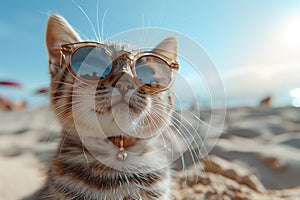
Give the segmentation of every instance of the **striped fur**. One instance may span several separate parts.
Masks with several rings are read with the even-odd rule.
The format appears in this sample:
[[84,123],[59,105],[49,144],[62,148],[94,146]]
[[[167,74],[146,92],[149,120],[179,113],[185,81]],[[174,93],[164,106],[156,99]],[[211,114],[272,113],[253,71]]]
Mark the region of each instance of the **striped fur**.
[[44,187],[39,194],[43,199],[93,199],[105,199],[110,200],[137,199],[135,200],[144,199],[154,200],[159,199],[169,199],[170,189],[170,169],[163,169],[158,171],[146,173],[133,173],[121,172],[113,169],[102,164],[97,160],[84,148],[80,142],[71,138],[65,140],[60,152],[55,155],[50,171],[49,170],[48,179]]
[[[121,124],[117,124],[116,120],[112,114],[112,109],[109,102],[113,101],[114,83],[121,78],[117,77],[95,86],[77,80],[68,70],[65,64],[59,66],[60,60],[59,49],[61,44],[80,41],[80,37],[76,33],[62,17],[57,15],[53,15],[49,18],[46,36],[49,58],[49,69],[51,76],[51,104],[62,127],[62,138],[49,170],[46,183],[38,193],[39,199],[58,199],[65,200],[69,199],[84,200],[171,200],[171,171],[168,166],[158,167],[167,158],[159,152],[153,154],[149,157],[148,152],[154,152],[159,146],[163,146],[163,138],[159,136],[151,137],[152,132],[166,131],[168,126],[171,122],[171,117],[174,107],[174,99],[170,91],[166,91],[155,94],[139,89],[130,94],[131,113],[134,119],[143,119],[142,123],[150,124],[150,128],[141,134],[146,137],[139,140],[136,145],[125,149],[131,152],[139,152],[135,154],[129,154],[127,159],[123,161],[116,159],[119,149],[114,146],[109,146],[107,138],[97,135],[99,127],[95,126],[99,123],[106,137],[126,134],[132,125],[122,129],[132,122],[123,113],[122,109],[117,110],[115,116],[119,118]],[[107,45],[116,50],[130,50],[130,46],[108,42]],[[176,49],[171,39],[167,39],[160,44],[159,49],[165,42],[172,50]],[[106,156],[110,164],[102,163],[97,154]],[[95,142],[97,146],[88,144]],[[176,59],[175,53],[172,58]]]

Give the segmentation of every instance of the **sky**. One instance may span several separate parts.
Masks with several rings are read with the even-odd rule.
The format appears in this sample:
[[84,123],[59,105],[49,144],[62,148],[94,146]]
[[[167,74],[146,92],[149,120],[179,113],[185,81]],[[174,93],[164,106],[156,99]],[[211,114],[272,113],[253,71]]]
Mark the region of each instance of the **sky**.
[[270,95],[274,98],[274,105],[296,104],[294,98],[300,97],[299,93],[290,98],[289,93],[292,89],[300,87],[300,0],[240,0],[185,1],[163,0],[141,1],[136,0],[124,1],[84,0],[29,0],[25,1],[2,1],[0,9],[0,41],[1,45],[0,52],[0,80],[14,80],[22,83],[23,87],[19,89],[0,87],[0,95],[6,95],[16,100],[30,96],[34,96],[32,92],[37,88],[49,85],[49,78],[47,65],[48,61],[45,43],[45,30],[48,16],[52,13],[58,13],[64,16],[75,29],[83,33],[91,39],[94,39],[93,31],[90,24],[78,5],[85,11],[97,29],[96,23],[100,24],[100,31],[103,25],[103,35],[107,38],[125,31],[145,27],[160,27],[178,32],[188,37],[203,48],[214,64],[223,82],[228,106],[247,105],[256,105],[261,98]]

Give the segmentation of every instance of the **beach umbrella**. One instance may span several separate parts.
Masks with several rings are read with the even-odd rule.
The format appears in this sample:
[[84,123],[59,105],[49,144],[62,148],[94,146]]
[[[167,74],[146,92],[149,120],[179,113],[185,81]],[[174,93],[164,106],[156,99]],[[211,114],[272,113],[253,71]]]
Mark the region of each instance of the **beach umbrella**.
[[13,81],[0,81],[0,85],[10,86],[15,87],[21,87],[22,86],[21,83]]
[[47,88],[40,88],[34,92],[36,93],[34,94],[44,94],[48,93],[49,89]]

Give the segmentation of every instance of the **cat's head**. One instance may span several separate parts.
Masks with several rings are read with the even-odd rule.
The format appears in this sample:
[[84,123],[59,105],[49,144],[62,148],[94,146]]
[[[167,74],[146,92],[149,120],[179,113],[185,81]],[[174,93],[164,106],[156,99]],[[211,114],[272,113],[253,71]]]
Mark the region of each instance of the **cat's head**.
[[121,44],[110,41],[97,43],[89,42],[84,43],[80,37],[68,23],[65,19],[58,15],[51,15],[47,24],[46,41],[49,57],[49,69],[51,76],[51,103],[62,125],[65,132],[86,132],[97,134],[103,134],[119,147],[120,136],[125,139],[123,145],[130,147],[141,140],[153,137],[166,129],[171,122],[174,105],[174,97],[170,89],[177,66],[177,39],[169,36],[150,51],[135,48],[129,44]]

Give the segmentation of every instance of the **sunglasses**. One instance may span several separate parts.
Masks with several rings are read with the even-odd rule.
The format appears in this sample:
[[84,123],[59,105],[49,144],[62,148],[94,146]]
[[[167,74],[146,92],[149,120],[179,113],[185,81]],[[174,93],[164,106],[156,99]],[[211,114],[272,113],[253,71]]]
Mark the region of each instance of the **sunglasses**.
[[[61,45],[61,56],[60,65],[62,66],[63,62],[67,64],[68,70],[75,76],[84,81],[91,82],[97,82],[99,83],[104,82],[111,77],[114,73],[121,72],[128,72],[130,69],[135,83],[140,87],[153,92],[157,92],[166,90],[172,85],[174,78],[174,72],[180,68],[178,62],[158,53],[150,51],[140,51],[135,54],[125,51],[120,51],[116,52],[107,46],[103,44],[95,42],[79,42],[75,43],[65,44]],[[122,60],[122,67],[119,66],[118,61]]]

